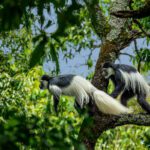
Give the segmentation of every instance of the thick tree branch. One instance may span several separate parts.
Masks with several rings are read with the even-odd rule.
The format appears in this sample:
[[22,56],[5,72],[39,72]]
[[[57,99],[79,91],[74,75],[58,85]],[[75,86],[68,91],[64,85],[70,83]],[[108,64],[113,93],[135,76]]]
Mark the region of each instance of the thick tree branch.
[[117,11],[111,12],[111,15],[113,15],[117,17],[124,18],[133,18],[138,19],[150,16],[150,0],[147,0],[144,6],[139,8],[138,10],[124,10],[122,9],[121,11]]
[[137,114],[126,114],[118,116],[110,115],[106,115],[99,113],[101,112],[96,112],[93,117],[91,117],[85,118],[84,122],[83,123],[79,135],[79,141],[84,142],[88,150],[93,150],[96,142],[97,140],[104,131],[114,128],[118,126],[127,125],[125,124],[130,124],[144,126],[150,126],[150,115],[145,113]]
[[[119,38],[122,33],[126,34],[124,30],[126,28],[125,26],[127,22],[127,19],[123,19],[119,18],[116,17],[111,15],[110,17],[109,24],[111,28],[110,32],[109,33],[106,38],[106,40],[111,41],[116,41],[116,39],[119,39],[118,36]],[[127,9],[128,3],[128,1],[122,0],[118,1],[120,0],[114,0],[111,4],[110,9],[110,13],[116,11],[122,10],[123,9]]]
[[106,38],[107,33],[109,32],[109,28],[110,28],[105,16],[104,15],[102,12],[101,7],[99,5],[99,1],[97,0],[85,0],[86,5],[89,12],[89,13],[91,20],[92,25],[96,33],[100,38],[102,41],[103,43],[103,39]]
[[142,114],[130,114],[118,116],[120,117],[118,119],[116,123],[115,121],[115,126],[125,125],[126,124],[130,124],[144,126],[150,126],[150,115],[145,113],[140,113]]
[[[141,31],[145,36],[150,37],[150,33],[148,33],[144,30],[142,25],[137,19],[133,19],[133,22],[138,26]],[[133,11],[133,7],[132,6],[133,0],[129,0],[129,7],[131,11]],[[130,29],[132,30],[131,27]]]

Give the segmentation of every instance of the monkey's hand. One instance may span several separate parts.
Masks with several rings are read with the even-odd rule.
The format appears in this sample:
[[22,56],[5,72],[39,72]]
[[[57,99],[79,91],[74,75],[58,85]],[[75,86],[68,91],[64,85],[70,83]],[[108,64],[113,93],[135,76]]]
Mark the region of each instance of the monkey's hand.
[[121,84],[119,85],[117,85],[115,89],[110,95],[111,97],[116,98],[117,98],[117,97],[121,92],[122,91],[124,86]]

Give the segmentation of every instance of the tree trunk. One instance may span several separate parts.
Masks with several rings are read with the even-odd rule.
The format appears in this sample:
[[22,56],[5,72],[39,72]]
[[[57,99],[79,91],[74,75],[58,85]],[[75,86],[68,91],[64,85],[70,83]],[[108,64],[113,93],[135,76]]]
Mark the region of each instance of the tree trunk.
[[[127,46],[135,39],[138,37],[138,34],[134,32],[129,32],[126,25],[127,23],[127,19],[124,19],[118,18],[114,16],[110,16],[110,18],[109,22],[107,22],[102,14],[101,10],[97,1],[93,5],[88,3],[88,1],[86,1],[87,7],[90,12],[91,16],[90,15],[91,19],[94,28],[97,33],[101,39],[102,43],[98,60],[97,61],[95,69],[95,73],[92,81],[93,85],[99,89],[104,90],[107,84],[101,74],[101,67],[104,62],[109,61],[113,62],[118,58],[120,51],[121,50]],[[85,118],[82,124],[79,134],[79,138],[78,138],[80,142],[83,142],[88,150],[94,150],[95,145],[97,140],[102,133],[107,130],[121,125],[128,124],[149,125],[150,125],[150,115],[144,114],[129,114],[117,116],[111,115],[106,115],[100,112],[97,108],[95,104],[92,104],[94,105],[90,108],[93,115],[91,115]],[[127,0],[114,0],[111,4],[110,12],[113,12],[121,10],[127,10],[128,2]],[[98,21],[100,20],[95,20],[95,17],[96,16],[100,16],[96,18],[102,19],[102,22]],[[109,24],[108,25],[100,24],[104,22]],[[102,27],[101,31],[98,27]],[[105,25],[108,27],[106,30]],[[94,16],[94,17],[91,15],[96,15]]]

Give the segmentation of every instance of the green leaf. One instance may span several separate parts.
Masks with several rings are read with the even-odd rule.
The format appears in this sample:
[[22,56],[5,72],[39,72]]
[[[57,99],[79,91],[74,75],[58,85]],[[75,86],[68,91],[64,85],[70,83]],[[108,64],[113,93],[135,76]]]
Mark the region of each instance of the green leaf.
[[40,62],[40,60],[44,57],[45,51],[45,45],[47,44],[48,38],[45,36],[44,35],[41,41],[40,41],[34,50],[31,56],[29,66],[31,69],[33,67]]
[[93,62],[91,58],[89,58],[87,62],[88,67],[91,68],[93,66]]
[[46,29],[51,26],[52,22],[53,21],[49,20],[44,28]]
[[57,74],[60,70],[59,64],[58,55],[54,46],[55,45],[50,44],[50,54],[53,62],[55,62],[56,66],[56,72]]

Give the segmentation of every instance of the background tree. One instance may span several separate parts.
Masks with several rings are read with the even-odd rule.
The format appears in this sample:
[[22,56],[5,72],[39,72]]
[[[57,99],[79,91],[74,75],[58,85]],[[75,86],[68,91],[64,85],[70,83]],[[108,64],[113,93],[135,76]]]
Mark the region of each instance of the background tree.
[[[38,80],[43,71],[38,67],[45,61],[50,60],[54,62],[56,67],[54,68],[53,73],[59,73],[60,69],[59,62],[59,54],[61,51],[66,60],[71,59],[74,51],[80,53],[82,48],[88,48],[93,49],[95,46],[95,42],[98,38],[101,41],[99,57],[96,64],[94,74],[92,77],[92,83],[101,90],[105,90],[105,81],[101,75],[101,65],[106,61],[110,61],[114,62],[122,54],[122,50],[130,45],[133,41],[135,45],[135,56],[132,57],[134,64],[138,66],[138,70],[147,72],[150,67],[150,53],[149,49],[144,47],[139,50],[135,41],[139,38],[144,38],[149,45],[149,32],[150,28],[149,23],[149,0],[142,1],[122,0],[115,0],[111,1],[107,0],[102,1],[94,0],[69,1],[65,0],[57,1],[46,0],[42,1],[39,0],[29,1],[4,0],[0,2],[0,18],[1,58],[1,87],[5,87],[6,82],[6,88],[1,88],[2,97],[1,98],[1,134],[1,148],[8,148],[13,145],[15,149],[20,148],[50,148],[72,149],[72,145],[83,148],[82,144],[78,146],[76,137],[79,131],[78,140],[85,144],[88,149],[94,149],[98,137],[106,130],[127,124],[133,124],[150,126],[150,118],[148,114],[135,114],[116,116],[112,116],[105,115],[97,111],[97,109],[94,104],[91,109],[95,115],[91,117],[85,115],[80,131],[78,127],[81,123],[80,118],[73,119],[71,111],[66,112],[64,108],[70,108],[68,103],[63,103],[63,97],[60,105],[65,107],[60,107],[60,116],[59,120],[53,113],[51,105],[47,98],[47,93],[39,92],[38,87]],[[105,133],[107,134],[102,136],[103,142],[112,140],[114,134]],[[92,61],[89,55],[87,59],[87,65],[92,67]],[[144,141],[147,146],[149,135],[147,134]],[[11,142],[13,144],[6,145],[7,142]],[[146,127],[143,132],[149,131]],[[64,116],[68,117],[65,122]],[[38,99],[38,104],[34,101]],[[105,139],[111,136],[109,140]],[[63,137],[65,140],[61,143]],[[45,103],[42,99],[46,99]],[[22,133],[21,135],[15,133]]]

